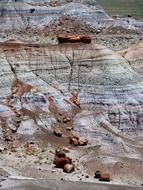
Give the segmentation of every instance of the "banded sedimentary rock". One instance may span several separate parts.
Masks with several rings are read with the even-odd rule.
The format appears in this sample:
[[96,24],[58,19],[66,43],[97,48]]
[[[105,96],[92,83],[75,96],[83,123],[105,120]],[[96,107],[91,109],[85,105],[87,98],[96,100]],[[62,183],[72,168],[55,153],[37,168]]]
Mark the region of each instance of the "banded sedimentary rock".
[[[69,122],[79,135],[88,139],[90,143],[94,143],[100,147],[99,150],[102,153],[107,153],[117,155],[128,156],[133,152],[137,158],[140,158],[140,153],[133,148],[142,146],[143,106],[142,102],[143,92],[143,79],[132,67],[128,61],[120,55],[101,45],[95,44],[68,44],[54,45],[21,43],[16,41],[10,42],[5,43],[0,43],[1,66],[0,73],[1,97],[0,110],[1,126],[5,125],[0,132],[1,138],[6,138],[11,141],[11,135],[5,133],[3,129],[9,129],[19,134],[27,134],[32,135],[38,132],[38,128],[45,132],[48,130],[53,130],[57,127],[62,125],[69,125]],[[66,124],[64,122],[64,118],[70,118]],[[20,115],[20,119],[16,117]],[[130,132],[130,136],[126,135]]]
[[136,72],[142,76],[143,72],[143,42],[139,42],[141,43],[136,44],[129,48],[124,50],[119,51],[118,53],[127,59],[130,63],[132,67]]
[[[134,71],[129,63],[126,59],[103,46],[97,44],[95,45],[77,45],[79,44],[71,45],[50,46],[32,47],[28,47],[11,44],[10,48],[6,45],[0,47],[1,57],[1,62],[3,66],[1,70],[1,86],[2,92],[1,96],[4,97],[8,96],[11,92],[11,88],[13,79],[18,79],[34,87],[39,89],[42,93],[51,95],[58,98],[61,102],[67,96],[69,101],[72,92],[77,91],[78,93],[78,99],[82,108],[93,110],[97,108],[108,115],[109,122],[121,130],[126,130],[126,128],[133,129],[142,129],[142,112],[143,82],[142,78],[138,73]],[[62,106],[62,103],[57,104],[58,108]],[[66,103],[63,103],[63,110],[65,107]]]

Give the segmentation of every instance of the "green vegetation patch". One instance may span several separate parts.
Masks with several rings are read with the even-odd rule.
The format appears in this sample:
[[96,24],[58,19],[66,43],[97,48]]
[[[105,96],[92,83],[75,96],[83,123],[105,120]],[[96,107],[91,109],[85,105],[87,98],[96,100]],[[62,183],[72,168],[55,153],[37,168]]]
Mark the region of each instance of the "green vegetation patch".
[[126,16],[131,15],[136,18],[141,19],[143,19],[143,0],[97,0],[102,7],[103,5],[103,7],[108,13],[109,14],[113,16],[117,15],[125,17]]

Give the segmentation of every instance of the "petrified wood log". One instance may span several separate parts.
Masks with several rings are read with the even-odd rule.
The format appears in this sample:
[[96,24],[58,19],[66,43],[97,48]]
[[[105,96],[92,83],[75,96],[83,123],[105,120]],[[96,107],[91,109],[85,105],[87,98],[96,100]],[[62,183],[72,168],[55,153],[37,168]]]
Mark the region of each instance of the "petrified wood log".
[[90,44],[91,42],[91,37],[87,36],[83,36],[69,35],[59,35],[58,38],[59,45],[61,43],[77,43],[82,42],[83,43]]

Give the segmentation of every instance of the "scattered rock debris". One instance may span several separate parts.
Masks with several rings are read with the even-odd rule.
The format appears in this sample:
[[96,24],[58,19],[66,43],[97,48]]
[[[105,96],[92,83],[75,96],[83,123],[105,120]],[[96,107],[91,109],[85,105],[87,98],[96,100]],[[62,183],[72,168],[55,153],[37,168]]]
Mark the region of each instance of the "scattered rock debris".
[[73,172],[74,170],[74,165],[72,164],[72,160],[71,158],[66,156],[66,154],[64,150],[66,149],[64,148],[65,149],[59,148],[57,150],[56,148],[54,160],[53,164],[54,163],[56,168],[62,168],[64,172],[69,173]]
[[70,144],[74,146],[86,146],[88,143],[89,142],[88,139],[87,139],[83,137],[79,137],[75,135],[75,136],[70,137]]
[[38,145],[38,144],[33,143],[35,142],[26,142],[28,143],[24,144],[24,152],[28,155],[33,155],[38,156],[40,152],[41,154],[41,150],[42,151]]

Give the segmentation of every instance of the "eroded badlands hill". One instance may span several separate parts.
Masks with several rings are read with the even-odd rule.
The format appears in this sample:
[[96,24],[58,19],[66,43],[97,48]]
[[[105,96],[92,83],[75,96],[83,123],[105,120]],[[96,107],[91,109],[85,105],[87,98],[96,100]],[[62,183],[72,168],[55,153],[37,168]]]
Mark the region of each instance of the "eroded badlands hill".
[[[143,70],[143,51],[141,38],[142,30],[142,22],[134,20],[133,18],[113,19],[94,1],[55,1],[57,2],[49,1],[16,1],[1,1],[0,34],[0,61],[1,65],[0,70],[0,140],[1,144],[0,149],[2,152],[0,162],[6,172],[10,175],[40,178],[51,178],[59,180],[59,176],[63,179],[78,181],[79,180],[94,182],[93,175],[96,170],[103,169],[108,170],[111,174],[112,178],[111,183],[132,185],[136,186],[141,186],[143,175],[142,171],[143,163],[142,159],[143,155],[143,80],[142,76]],[[58,147],[67,146],[70,150],[70,155],[73,159],[75,164],[75,170],[73,174],[66,175],[61,170],[55,169],[53,164],[54,150]],[[92,39],[92,44],[57,44],[57,38],[60,33],[65,34],[88,34]],[[73,133],[79,136],[88,138],[89,143],[87,147],[74,147],[69,144],[69,139]],[[52,132],[57,128],[62,132],[62,138],[56,137]],[[32,147],[32,154],[29,153],[29,146]],[[50,45],[51,41],[58,45]],[[107,44],[107,47],[97,43]],[[136,42],[132,47],[128,46]]]
[[[1,129],[1,143],[5,140],[15,142],[15,140],[25,136],[30,135],[30,138],[34,137],[38,138],[41,133],[46,134],[48,142],[54,143],[54,136],[50,135],[53,130],[58,127],[63,131],[65,141],[60,141],[61,145],[65,142],[67,144],[67,137],[71,134],[65,130],[74,129],[76,133],[89,139],[91,146],[96,145],[99,155],[114,156],[117,158],[122,157],[122,161],[126,158],[131,159],[135,158],[141,160],[142,154],[142,114],[143,80],[141,76],[137,73],[126,59],[104,46],[96,44],[85,45],[81,44],[73,44],[53,45],[55,46],[22,43],[17,41],[10,41],[0,44],[1,66],[0,82],[1,90],[1,103],[0,107]],[[126,179],[132,178],[132,185],[135,181],[135,176],[138,176],[138,182],[140,184],[141,172],[140,177],[136,174],[140,171],[137,163],[135,171],[132,175],[125,174],[125,180],[119,180],[127,184]],[[110,171],[114,172],[115,182],[122,173],[115,172],[114,167]],[[94,161],[91,157],[91,162],[87,164],[85,171],[91,173],[90,164]],[[65,117],[69,117],[69,123],[61,123]],[[110,164],[107,162],[104,166],[102,163],[100,167],[109,168]],[[72,96],[77,94],[77,101],[73,102]],[[130,165],[127,161],[127,167],[130,172]],[[102,161],[99,158],[98,164]]]

